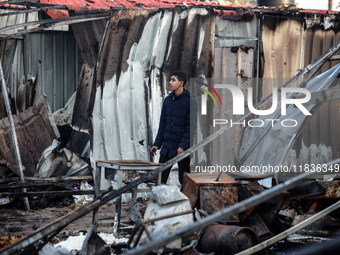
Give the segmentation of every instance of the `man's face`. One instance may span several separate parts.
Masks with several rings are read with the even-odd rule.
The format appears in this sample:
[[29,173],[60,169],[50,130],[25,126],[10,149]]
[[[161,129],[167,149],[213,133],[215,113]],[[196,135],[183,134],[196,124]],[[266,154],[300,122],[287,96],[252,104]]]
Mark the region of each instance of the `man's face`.
[[183,87],[183,81],[179,81],[177,77],[178,76],[173,76],[175,75],[171,76],[170,83],[169,81],[171,91],[174,91],[180,88],[181,87]]

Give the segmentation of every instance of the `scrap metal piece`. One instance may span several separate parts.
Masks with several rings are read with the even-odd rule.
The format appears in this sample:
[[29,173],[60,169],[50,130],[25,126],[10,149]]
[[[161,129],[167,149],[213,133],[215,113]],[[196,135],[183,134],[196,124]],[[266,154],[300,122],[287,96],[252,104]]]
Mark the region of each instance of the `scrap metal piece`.
[[122,182],[125,183],[129,183],[134,181],[140,177],[141,175],[146,174],[151,171],[158,168],[160,164],[152,162],[145,161],[139,160],[101,160],[100,162],[101,166],[106,166],[105,171],[105,178],[108,180],[114,180],[117,170],[121,170],[121,174]]
[[[200,186],[200,208],[206,212],[206,213],[211,214],[221,210],[221,209],[226,208],[231,205],[238,203],[238,188],[236,187],[214,186],[215,187],[207,186]],[[239,215],[237,214],[230,216],[223,220],[226,222],[239,222]]]
[[261,243],[244,251],[237,254],[238,255],[247,255],[252,254],[261,250],[285,238],[290,235],[307,226],[311,224],[317,220],[325,216],[331,212],[339,208],[340,206],[340,200],[332,205],[320,212],[291,228],[277,235],[272,238]]
[[242,225],[250,227],[256,234],[259,239],[261,239],[269,236],[270,237],[273,235],[265,223],[262,219],[258,214],[253,214],[247,218],[246,221],[244,221]]
[[316,183],[322,187],[325,191],[323,194],[317,195],[312,197],[308,197],[308,199],[313,200],[332,199],[336,199],[340,198],[340,182],[339,180],[336,180],[332,181],[317,181]]
[[[22,157],[22,164],[24,168],[23,172],[25,176],[33,176],[35,173],[36,166],[42,153],[47,147],[51,145],[53,140],[59,137],[59,133],[53,119],[50,114],[51,114],[47,98],[46,96],[41,96],[34,105],[18,115],[14,115],[13,118],[15,126],[15,131],[18,138],[18,143]],[[0,119],[0,154],[2,158],[6,160],[7,166],[14,172],[19,175],[18,167],[14,156],[12,143],[9,139],[9,122],[8,118]]]
[[213,252],[216,254],[225,255],[234,254],[241,251],[249,248],[258,243],[256,235],[250,228],[236,226],[226,225],[213,225],[206,228],[200,240],[200,245],[203,252],[208,253]]
[[236,181],[229,176],[228,174],[224,174],[220,177],[218,181],[216,181],[217,177],[218,177],[218,173],[192,173],[190,174],[186,174],[183,179],[183,184],[182,191],[189,199],[192,208],[197,207],[195,206],[197,202],[198,200],[199,202],[200,187],[204,185],[205,187],[210,186],[210,187],[219,186],[231,187],[233,185],[237,185]]

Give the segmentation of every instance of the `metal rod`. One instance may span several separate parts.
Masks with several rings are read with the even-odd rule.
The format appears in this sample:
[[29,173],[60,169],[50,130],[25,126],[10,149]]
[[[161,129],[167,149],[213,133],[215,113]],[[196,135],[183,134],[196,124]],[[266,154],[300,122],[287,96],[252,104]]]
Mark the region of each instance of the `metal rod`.
[[261,250],[285,238],[303,228],[311,224],[317,220],[327,215],[331,212],[335,210],[340,207],[340,201],[339,201],[325,209],[300,223],[289,229],[265,241],[257,245],[250,248],[239,253],[236,254],[239,255],[245,255],[252,254]]
[[1,28],[0,31],[2,33],[5,31],[22,27],[29,26],[47,24],[63,23],[67,22],[72,23],[72,22],[76,23],[94,20],[102,18],[107,18],[111,15],[108,13],[101,13],[97,14],[93,14],[76,16],[75,16],[46,20],[33,21],[29,22],[20,23],[13,25]]
[[[13,118],[12,114],[8,97],[7,89],[4,77],[1,61],[0,62],[0,77],[3,94],[6,109],[10,126],[11,133],[12,137],[12,141],[14,146],[14,150],[15,156],[17,162],[17,166],[19,170],[20,179],[23,183],[25,181],[24,178],[23,168],[20,153],[19,147],[16,134]],[[27,197],[24,197],[24,203],[26,210],[30,210],[29,202]],[[25,192],[27,191],[24,187],[21,191]]]
[[93,177],[91,176],[61,176],[59,177],[40,177],[42,178],[34,177],[24,177],[25,180],[30,181],[58,181],[75,180],[86,180],[93,181]]
[[337,56],[333,56],[328,60],[331,61],[336,61],[340,60],[340,55],[335,55]]
[[50,191],[30,192],[26,192],[28,191],[22,192],[4,192],[0,193],[0,198],[7,197],[26,197],[45,196],[43,197],[50,196],[60,196],[79,195],[90,195],[88,194],[94,195],[96,191],[92,190],[68,190],[66,191]]

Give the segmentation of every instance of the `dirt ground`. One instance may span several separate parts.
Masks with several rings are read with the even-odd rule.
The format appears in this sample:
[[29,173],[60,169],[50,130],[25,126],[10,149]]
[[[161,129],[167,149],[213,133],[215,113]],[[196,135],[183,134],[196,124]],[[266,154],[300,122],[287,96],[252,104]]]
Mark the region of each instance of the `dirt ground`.
[[[15,241],[15,239],[24,237],[30,234],[34,231],[59,218],[77,209],[82,206],[74,203],[72,197],[56,197],[52,198],[35,198],[34,200],[30,199],[31,210],[28,211],[24,210],[23,203],[20,201],[16,200],[5,206],[0,206],[0,249],[8,245],[8,243],[4,243],[4,240],[8,240],[9,235],[12,241]],[[91,212],[73,222],[60,231],[52,240],[52,243],[64,240],[71,236],[75,236],[88,231],[92,223],[92,212]],[[104,205],[99,208],[99,221],[113,221],[115,209],[115,203],[110,203]],[[114,228],[108,224],[100,224],[97,232],[112,233]],[[125,208],[128,208],[129,204],[122,204],[122,216],[121,221],[123,222],[128,220],[127,212]],[[144,202],[140,204],[143,206]]]

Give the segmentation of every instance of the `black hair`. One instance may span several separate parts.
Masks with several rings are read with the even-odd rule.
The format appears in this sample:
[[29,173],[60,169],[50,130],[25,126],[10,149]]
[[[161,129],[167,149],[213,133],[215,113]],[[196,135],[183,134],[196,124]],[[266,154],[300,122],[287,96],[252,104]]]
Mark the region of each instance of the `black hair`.
[[187,73],[183,71],[176,71],[172,73],[171,76],[176,76],[179,81],[183,81],[183,87],[186,84],[188,77]]

